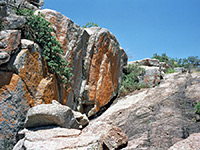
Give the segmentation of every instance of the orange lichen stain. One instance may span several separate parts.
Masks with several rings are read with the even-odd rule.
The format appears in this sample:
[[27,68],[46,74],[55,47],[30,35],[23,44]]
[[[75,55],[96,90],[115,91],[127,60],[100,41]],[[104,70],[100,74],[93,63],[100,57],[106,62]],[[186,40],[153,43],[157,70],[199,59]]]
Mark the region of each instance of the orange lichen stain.
[[[98,53],[94,54],[92,60],[91,59],[91,64],[89,74],[90,72],[88,81],[89,89],[89,94],[88,94],[90,102],[91,101],[95,101],[96,97],[97,82],[98,82],[100,75],[99,77],[101,63],[104,55],[108,50],[109,42],[109,36],[111,35],[106,36],[108,37],[100,36],[99,38],[99,42]],[[104,38],[106,42],[104,43],[103,44]]]
[[14,74],[13,75],[12,77],[9,85],[5,85],[5,87],[6,87],[8,91],[15,91],[17,87],[17,85],[19,81],[20,77],[18,75]]
[[96,92],[96,98],[95,103],[99,108],[103,106],[109,102],[112,95],[114,91],[114,85],[112,81],[112,73],[111,68],[112,70],[110,63],[111,63],[106,57],[105,59],[103,62],[104,62],[101,66],[101,71],[99,75],[101,78],[98,84],[98,86]]
[[147,74],[145,77],[145,83],[148,83],[149,81],[149,76]]
[[30,90],[33,95],[35,95],[37,90],[36,89],[43,77],[43,73],[41,64],[38,63],[40,63],[39,56],[40,55],[39,52],[31,52],[28,50],[24,50],[24,51],[26,54],[26,61],[24,67],[20,69],[20,71],[19,75],[25,83],[28,89],[29,90]]
[[43,79],[42,80],[38,86],[36,95],[36,99],[37,99],[39,103],[42,99],[43,103],[48,104],[52,103],[52,100],[58,100],[58,92],[57,83],[56,76],[54,75],[50,75],[52,76],[49,76]]
[[11,113],[12,117],[15,113],[15,111],[12,111]]
[[8,40],[8,46],[4,49],[2,50],[7,52],[10,54],[11,54],[13,50],[17,49],[20,43],[21,35],[22,34],[18,31],[14,31],[16,32],[12,32],[9,37],[10,38],[4,40]]
[[116,52],[116,54],[114,54],[111,48],[107,54],[108,58],[108,59],[110,63],[110,70],[112,78],[111,79],[114,86],[114,91],[118,90],[117,89],[118,82],[118,78],[120,70],[120,63],[119,56]]
[[7,108],[12,108],[12,106],[10,105],[6,105],[9,107]]
[[72,89],[69,85],[67,89],[66,90],[63,86],[63,96],[61,104],[66,105],[68,100],[68,95],[69,97],[70,92],[72,92]]

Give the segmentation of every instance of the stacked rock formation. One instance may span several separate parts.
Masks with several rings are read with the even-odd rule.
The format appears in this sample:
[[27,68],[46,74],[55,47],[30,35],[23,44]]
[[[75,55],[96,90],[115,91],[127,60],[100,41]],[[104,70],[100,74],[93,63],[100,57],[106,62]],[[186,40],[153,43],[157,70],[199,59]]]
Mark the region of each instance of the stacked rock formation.
[[[83,29],[71,20],[60,13],[49,9],[40,10],[40,8],[43,4],[43,0],[17,0],[14,4],[12,0],[7,1],[1,1],[0,6],[1,21],[4,28],[0,33],[0,119],[0,137],[1,141],[6,138],[11,140],[11,142],[16,142],[16,134],[23,126],[23,121],[25,120],[25,116],[29,108],[41,104],[51,104],[53,99],[58,100],[61,104],[69,106],[73,110],[77,110],[89,116],[95,115],[100,109],[102,107],[108,103],[111,99],[117,95],[122,78],[122,69],[127,61],[127,56],[123,49],[120,47],[118,42],[114,35],[106,29],[98,28]],[[61,44],[64,51],[63,57],[72,67],[72,74],[71,81],[66,90],[58,78],[58,77],[48,71],[48,68],[42,56],[43,49],[38,44],[23,38],[22,32],[23,26],[26,22],[26,17],[16,15],[14,9],[19,7],[24,8],[29,8],[36,11],[35,14],[37,14],[39,10],[51,24],[54,30],[53,34]],[[3,146],[3,141],[0,145]]]
[[164,62],[160,62],[159,60],[155,59],[145,58],[147,59],[137,60],[139,61],[134,61],[127,63],[131,65],[132,64],[140,66],[140,67],[145,69],[144,74],[141,75],[137,78],[139,78],[139,82],[142,83],[148,87],[153,87],[159,84],[164,77],[165,72],[168,67],[168,64]]

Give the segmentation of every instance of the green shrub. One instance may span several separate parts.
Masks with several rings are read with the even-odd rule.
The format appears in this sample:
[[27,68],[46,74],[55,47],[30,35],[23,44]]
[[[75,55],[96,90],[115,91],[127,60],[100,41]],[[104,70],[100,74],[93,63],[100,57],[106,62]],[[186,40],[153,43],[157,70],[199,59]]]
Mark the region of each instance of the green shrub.
[[93,22],[88,22],[87,24],[82,27],[84,28],[97,27],[99,26],[95,23]]
[[195,113],[200,115],[200,102],[198,102],[195,106]]
[[141,83],[139,83],[139,81],[138,76],[142,74],[144,74],[144,69],[139,67],[139,66],[131,64],[131,65],[129,64],[125,69],[123,72],[122,84],[119,91],[119,96],[124,96],[135,90],[138,90],[145,87],[145,85]]
[[173,68],[169,68],[166,70],[166,74],[168,74],[176,72]]
[[62,57],[63,51],[59,42],[54,35],[53,37],[51,33],[53,30],[50,26],[50,22],[47,21],[42,14],[38,13],[38,15],[34,15],[33,11],[29,9],[17,9],[16,12],[19,16],[20,15],[26,16],[27,21],[22,30],[23,31],[22,36],[27,39],[31,40],[39,44],[40,46],[43,50],[42,54],[46,61],[51,72],[57,75],[61,78],[62,82],[66,84],[69,82],[69,78],[72,76],[71,72],[71,68],[69,67],[69,63],[66,62]]

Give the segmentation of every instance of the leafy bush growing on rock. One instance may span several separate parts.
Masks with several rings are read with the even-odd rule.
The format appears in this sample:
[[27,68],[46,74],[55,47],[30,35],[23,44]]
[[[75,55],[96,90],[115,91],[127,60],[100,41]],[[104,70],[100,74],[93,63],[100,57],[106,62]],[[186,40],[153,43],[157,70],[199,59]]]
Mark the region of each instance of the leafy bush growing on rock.
[[27,39],[32,40],[37,43],[41,46],[43,50],[42,54],[45,59],[46,60],[51,72],[57,75],[61,78],[62,82],[66,84],[69,82],[69,78],[73,75],[70,73],[71,69],[69,66],[69,63],[65,61],[62,57],[63,51],[59,42],[56,38],[56,37],[50,33],[54,31],[53,30],[50,26],[50,22],[48,22],[40,12],[36,15],[35,16],[34,11],[33,11],[29,9],[17,9],[16,11],[17,15],[21,15],[26,16],[27,21],[22,30],[23,31],[22,36]]
[[144,69],[139,67],[138,65],[130,64],[128,66],[124,68],[123,73],[123,77],[122,84],[119,91],[119,96],[124,96],[134,91],[134,90],[138,90],[147,86],[143,85],[145,84],[139,83],[139,75],[144,74],[145,70]]
[[200,102],[198,102],[195,106],[195,113],[200,115]]
[[82,27],[84,28],[97,27],[99,26],[95,23],[93,22],[88,22],[87,24]]
[[165,73],[168,74],[177,72],[172,68],[168,68]]

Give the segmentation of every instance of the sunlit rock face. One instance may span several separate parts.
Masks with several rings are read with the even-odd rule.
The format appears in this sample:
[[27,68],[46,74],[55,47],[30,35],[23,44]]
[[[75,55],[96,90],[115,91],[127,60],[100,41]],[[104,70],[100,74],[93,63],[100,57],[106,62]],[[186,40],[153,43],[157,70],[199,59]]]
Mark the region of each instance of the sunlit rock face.
[[[1,122],[0,127],[1,141],[7,138],[11,139],[12,144],[16,142],[16,132],[22,128],[25,116],[28,109],[36,105],[45,104],[51,104],[53,100],[59,101],[61,104],[69,106],[72,110],[76,110],[86,114],[88,116],[94,115],[114,97],[117,95],[122,78],[122,69],[127,61],[127,55],[121,47],[113,34],[107,30],[102,28],[96,28],[84,29],[60,13],[48,9],[40,10],[40,6],[43,4],[43,0],[39,1],[29,0],[30,1],[17,0],[13,7],[8,7],[11,1],[0,3],[0,14],[2,14],[2,24],[5,28],[0,33],[0,107],[0,116]],[[16,15],[13,9],[19,6],[25,8],[29,8],[33,10],[38,10],[34,13],[37,14],[39,10],[51,24],[53,31],[52,33],[61,44],[64,51],[62,56],[69,64],[72,69],[71,71],[72,75],[66,89],[59,77],[51,72],[43,56],[43,48],[39,44],[27,39],[23,39],[23,26],[26,22],[26,17]],[[0,141],[0,150],[5,143],[1,142]]]
[[102,28],[94,28],[83,29],[77,25],[68,18],[57,12],[52,10],[45,9],[40,11],[45,17],[48,21],[50,21],[54,30],[54,34],[60,42],[64,51],[63,57],[69,62],[72,68],[73,77],[72,77],[70,85],[67,91],[61,89],[62,103],[80,111],[86,113],[90,116],[95,114],[102,107],[110,101],[113,97],[117,95],[121,81],[122,75],[122,67],[126,64],[127,60],[127,56],[122,48],[120,48],[119,44],[113,34],[107,30]]

